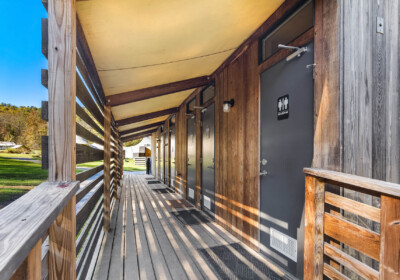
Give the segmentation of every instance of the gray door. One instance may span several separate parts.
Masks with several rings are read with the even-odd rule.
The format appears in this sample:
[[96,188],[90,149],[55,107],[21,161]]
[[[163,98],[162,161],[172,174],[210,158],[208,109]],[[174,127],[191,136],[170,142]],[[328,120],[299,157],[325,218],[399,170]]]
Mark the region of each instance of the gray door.
[[163,181],[164,179],[164,139],[163,134],[161,134],[160,139],[160,180]]
[[165,150],[164,148],[165,153],[164,158],[164,172],[165,176],[164,179],[164,183],[167,185],[169,185],[169,145],[168,136],[168,132],[165,132],[164,137],[164,143]]
[[171,126],[170,131],[170,164],[170,186],[175,189],[175,177],[176,173],[175,168],[175,130],[175,126]]
[[214,137],[215,130],[214,127],[214,113],[215,107],[212,103],[202,114],[202,209],[212,215],[215,213],[215,177],[214,144],[215,146]]
[[195,117],[194,117],[187,120],[187,200],[193,203],[195,202],[196,177],[196,121]]
[[[260,200],[261,222],[260,233],[261,251],[269,257],[273,259],[289,272],[302,279],[303,269],[304,213],[305,179],[303,168],[311,166],[313,153],[313,79],[312,68],[306,68],[308,64],[313,64],[313,42],[307,46],[309,51],[289,61],[283,60],[261,74],[261,126],[260,183]],[[266,170],[267,174],[262,175]]]

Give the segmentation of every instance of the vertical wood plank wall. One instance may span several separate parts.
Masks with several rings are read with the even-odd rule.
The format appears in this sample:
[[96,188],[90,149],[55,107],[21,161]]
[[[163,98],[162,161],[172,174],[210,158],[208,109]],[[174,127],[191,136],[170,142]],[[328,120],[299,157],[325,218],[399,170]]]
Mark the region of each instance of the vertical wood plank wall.
[[[258,152],[259,148],[259,120],[258,113],[259,88],[258,51],[257,42],[253,42],[245,52],[216,76],[215,81],[216,90],[215,107],[215,150],[216,220],[223,226],[238,237],[254,248],[258,248],[258,221],[259,187]],[[183,104],[177,114],[176,121],[176,185],[179,192],[186,196],[187,154],[187,129],[186,104]],[[201,183],[201,166],[200,162],[201,142],[201,126],[198,122],[197,137],[197,182],[196,201],[199,203]],[[235,99],[235,105],[229,113],[222,113],[223,100]],[[198,97],[196,106],[200,106]],[[197,116],[201,115],[200,110]]]
[[[388,2],[376,1],[345,1],[315,0],[315,61],[317,65],[315,71],[315,87],[314,150],[313,167],[335,170],[396,182],[400,182],[400,150],[399,47],[399,0]],[[259,230],[259,88],[258,41],[253,39],[233,61],[224,65],[214,76],[216,89],[215,106],[215,120],[216,220],[229,231],[254,248],[258,248]],[[186,195],[187,132],[186,103],[182,105],[177,115],[176,126],[176,188]],[[293,7],[298,1],[286,1],[280,13],[280,9],[269,19],[271,23],[265,25],[257,35],[259,36],[270,27],[287,11],[289,6]],[[385,34],[376,33],[376,16],[385,17]],[[235,105],[229,113],[222,113],[223,100],[235,99]],[[197,180],[202,176],[198,172]]]
[[[400,6],[399,0],[389,1],[359,1],[344,1],[342,9],[343,31],[342,37],[343,69],[342,89],[344,98],[343,107],[343,116],[344,122],[343,133],[343,172],[399,183],[400,179],[400,89],[400,55],[399,42],[400,18],[399,20]],[[381,16],[384,20],[384,34],[376,32],[376,18]]]

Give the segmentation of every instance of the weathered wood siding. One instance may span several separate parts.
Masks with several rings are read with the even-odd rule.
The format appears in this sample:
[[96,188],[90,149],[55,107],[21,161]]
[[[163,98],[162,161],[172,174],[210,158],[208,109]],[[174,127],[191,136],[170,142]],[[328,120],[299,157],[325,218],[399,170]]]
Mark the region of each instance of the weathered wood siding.
[[[216,76],[215,83],[216,88],[215,109],[215,146],[216,198],[216,220],[222,225],[247,243],[254,247],[258,247],[259,223],[258,211],[259,205],[259,85],[258,58],[258,43],[254,41],[244,53]],[[234,98],[235,104],[229,113],[223,113],[223,101]]]
[[[343,28],[341,40],[343,77],[341,83],[343,94],[343,172],[399,183],[400,179],[400,101],[399,97],[400,85],[400,64],[399,47],[400,5],[398,0],[390,1],[380,1],[376,0],[366,1],[360,0],[356,1],[343,1],[341,9]],[[382,17],[384,21],[384,34],[377,33],[377,17]]]

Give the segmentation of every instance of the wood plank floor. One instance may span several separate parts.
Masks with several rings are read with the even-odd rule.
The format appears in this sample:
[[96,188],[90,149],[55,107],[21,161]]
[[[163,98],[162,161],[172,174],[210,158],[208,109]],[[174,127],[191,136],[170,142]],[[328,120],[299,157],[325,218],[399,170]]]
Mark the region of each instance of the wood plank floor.
[[110,233],[104,234],[103,242],[96,263],[93,279],[285,279],[284,274],[279,268],[260,255],[243,244],[204,214],[182,200],[181,197],[149,175],[129,175],[125,174],[119,199],[115,202],[112,212]]

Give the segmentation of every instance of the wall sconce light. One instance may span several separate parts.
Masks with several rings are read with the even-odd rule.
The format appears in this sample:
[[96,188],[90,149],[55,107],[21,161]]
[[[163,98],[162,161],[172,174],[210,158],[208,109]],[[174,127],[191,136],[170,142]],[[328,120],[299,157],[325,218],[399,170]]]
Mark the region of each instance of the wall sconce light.
[[228,101],[224,101],[223,104],[223,112],[227,113],[231,110],[229,109],[234,106],[234,99],[232,99]]

